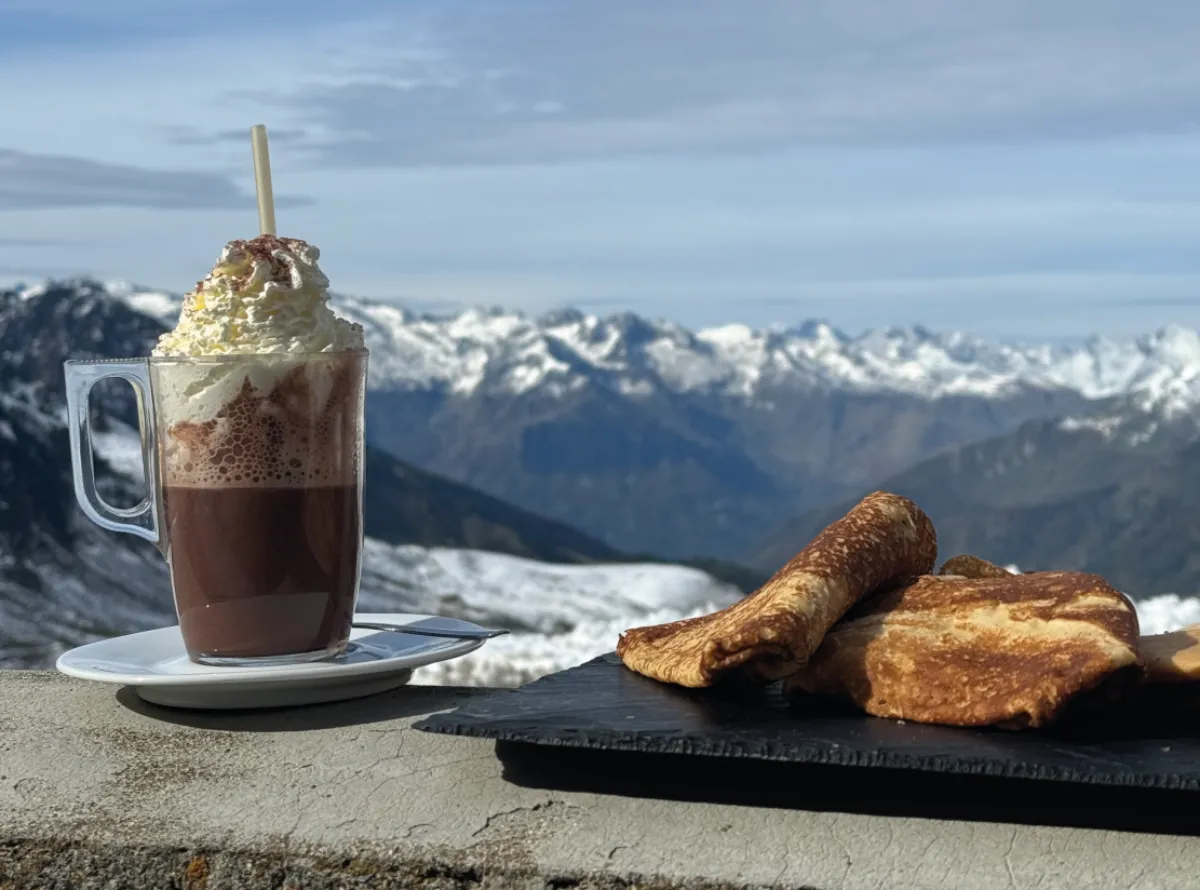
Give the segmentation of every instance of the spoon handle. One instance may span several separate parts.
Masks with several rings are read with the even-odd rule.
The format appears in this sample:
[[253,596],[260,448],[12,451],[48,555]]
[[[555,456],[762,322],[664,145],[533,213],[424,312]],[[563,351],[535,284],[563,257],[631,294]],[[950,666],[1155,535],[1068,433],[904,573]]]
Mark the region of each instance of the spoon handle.
[[431,628],[414,625],[409,625],[354,621],[352,627],[426,636],[463,639],[488,639],[510,633],[503,629],[492,629],[480,627],[470,628],[466,627],[455,630]]

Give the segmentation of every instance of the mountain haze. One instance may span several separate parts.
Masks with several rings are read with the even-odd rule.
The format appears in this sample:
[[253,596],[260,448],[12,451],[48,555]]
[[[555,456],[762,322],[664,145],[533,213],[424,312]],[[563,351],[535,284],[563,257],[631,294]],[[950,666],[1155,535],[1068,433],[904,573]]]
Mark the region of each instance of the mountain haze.
[[[1094,496],[1105,484],[1128,485],[1157,460],[1183,460],[1176,453],[1190,441],[1186,419],[1200,400],[1200,337],[1179,327],[1123,342],[1094,338],[1078,346],[1016,345],[913,326],[849,336],[820,321],[758,331],[736,325],[697,331],[624,313],[601,319],[568,309],[535,317],[498,310],[470,310],[440,318],[340,296],[337,311],[363,324],[372,353],[367,405],[371,479],[367,504],[369,529],[388,540],[479,547],[557,561],[622,559],[633,553],[701,564],[748,589],[803,545],[819,523],[873,487],[907,488],[952,520],[942,534],[947,547],[990,510],[1056,509],[1075,497]],[[6,334],[20,352],[3,373],[57,386],[57,357],[68,344],[89,354],[143,353],[163,324],[174,322],[179,298],[126,285],[76,281],[11,291]],[[994,519],[961,542],[1004,543],[1005,558],[1024,564],[1039,553],[1020,541],[1023,526]],[[124,314],[110,341],[71,321],[77,314]],[[114,386],[99,406],[119,423],[132,424],[128,389]],[[722,564],[719,560],[755,554],[751,572]],[[1139,432],[1116,437],[1112,420]]]
[[[1196,333],[1175,327],[1124,343],[1096,337],[1077,347],[1003,344],[960,333],[938,333],[919,326],[847,335],[820,320],[760,331],[736,325],[698,331],[625,313],[602,318],[567,309],[536,316],[479,308],[440,318],[341,296],[337,310],[363,324],[372,353],[368,430],[374,444],[405,460],[543,515],[577,526],[617,550],[651,552],[679,560],[699,556],[737,558],[756,550],[783,521],[880,482],[945,449],[1005,435],[1029,420],[1088,415],[1111,399],[1136,394],[1153,401],[1192,403],[1200,357]],[[178,309],[174,297],[115,288],[130,303],[169,320]]]
[[[1190,594],[1200,592],[1200,436],[1194,416],[1148,413],[1128,403],[1116,403],[1107,415],[1030,422],[1004,437],[950,449],[880,483],[880,487],[911,497],[931,516],[937,528],[941,558],[967,552],[1027,570],[1065,569],[1096,572],[1130,595],[1145,596],[1168,591]],[[786,522],[749,561],[764,571],[782,561],[853,502],[850,498]]]

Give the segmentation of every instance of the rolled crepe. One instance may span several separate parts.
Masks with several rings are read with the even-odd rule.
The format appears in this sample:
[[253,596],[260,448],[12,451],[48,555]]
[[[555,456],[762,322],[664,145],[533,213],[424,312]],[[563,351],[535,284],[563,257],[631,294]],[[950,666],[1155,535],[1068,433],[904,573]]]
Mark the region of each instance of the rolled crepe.
[[824,531],[754,593],[730,607],[710,615],[666,624],[632,629],[621,635],[616,651],[627,668],[657,680],[689,687],[707,687],[734,670],[751,681],[768,682],[794,673],[818,647],[826,632],[853,604],[866,594],[932,570],[936,557],[936,536],[931,520],[910,500],[890,493],[878,492],[869,495]]

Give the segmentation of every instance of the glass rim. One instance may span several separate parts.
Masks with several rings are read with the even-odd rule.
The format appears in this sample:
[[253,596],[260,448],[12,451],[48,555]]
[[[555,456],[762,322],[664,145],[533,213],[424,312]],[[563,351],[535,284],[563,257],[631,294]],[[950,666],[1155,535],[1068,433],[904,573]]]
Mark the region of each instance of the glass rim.
[[238,364],[259,362],[263,363],[293,360],[335,359],[342,357],[363,357],[369,355],[369,348],[316,352],[231,353],[208,355],[153,355],[122,358],[72,359],[65,360],[64,365],[92,365],[145,362],[150,364],[183,363]]

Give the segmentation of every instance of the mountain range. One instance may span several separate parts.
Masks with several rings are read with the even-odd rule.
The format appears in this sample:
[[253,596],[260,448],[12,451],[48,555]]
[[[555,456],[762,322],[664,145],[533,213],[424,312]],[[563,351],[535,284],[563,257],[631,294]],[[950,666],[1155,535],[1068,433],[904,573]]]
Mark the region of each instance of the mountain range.
[[[1014,434],[1027,422],[1128,413],[1179,418],[1200,400],[1200,336],[1178,326],[1124,342],[1094,337],[1076,346],[1001,343],[961,333],[938,333],[919,326],[848,335],[821,321],[761,330],[735,325],[696,331],[626,313],[603,318],[568,309],[534,316],[491,308],[437,317],[341,296],[337,311],[363,324],[372,353],[367,427],[373,444],[392,455],[555,520],[570,523],[617,550],[647,552],[678,560],[699,556],[748,561],[763,571],[779,563],[761,557],[796,517],[862,492],[948,450]],[[169,324],[179,310],[177,297],[118,284],[108,290],[136,308]]]
[[[1123,342],[1094,337],[1074,346],[1007,343],[915,326],[848,335],[821,320],[757,331],[736,325],[697,331],[627,313],[601,318],[568,309],[536,316],[483,308],[440,317],[347,297],[335,298],[338,312],[363,324],[372,353],[367,409],[369,445],[368,530],[392,542],[474,547],[563,562],[630,559],[632,554],[699,563],[748,590],[800,548],[820,526],[868,490],[881,487],[911,495],[935,517],[944,553],[971,552],[1019,565],[1100,569],[1133,593],[1200,589],[1200,570],[1188,555],[1200,493],[1189,486],[1198,433],[1192,418],[1200,396],[1200,335],[1176,326]],[[76,280],[12,289],[0,317],[18,356],[0,339],[0,383],[12,378],[8,398],[37,398],[26,380],[56,381],[63,350],[87,354],[93,337],[101,354],[144,354],[152,337],[178,315],[179,297],[123,284]],[[66,323],[83,312],[122,314],[123,322],[99,335]],[[100,406],[118,423],[131,423],[128,393],[115,386]],[[747,572],[714,561],[731,559],[751,565]]]

